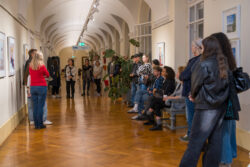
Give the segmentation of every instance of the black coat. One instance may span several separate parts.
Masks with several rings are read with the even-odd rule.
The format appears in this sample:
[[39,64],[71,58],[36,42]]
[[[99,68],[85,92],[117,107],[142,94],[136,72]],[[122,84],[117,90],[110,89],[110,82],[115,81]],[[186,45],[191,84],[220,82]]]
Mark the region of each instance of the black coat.
[[229,79],[221,79],[217,61],[216,56],[212,56],[210,57],[197,63],[194,69],[193,69],[191,82],[192,82],[191,94],[192,96],[195,100],[195,108],[198,109],[217,109],[227,104],[227,102],[229,94]]
[[134,63],[133,66],[131,74],[133,74],[132,81],[133,83],[137,84],[139,80],[139,76],[137,72],[138,68],[143,64],[140,62],[136,63]]
[[171,80],[167,79],[165,80],[164,80],[163,84],[163,88],[162,88],[164,92],[164,95],[168,95],[169,96],[173,94],[175,90],[176,86],[176,84],[175,80]]
[[184,97],[188,97],[190,95],[191,87],[191,79],[192,69],[195,64],[200,60],[200,56],[197,56],[193,58],[189,60],[189,61],[186,68],[185,69],[180,75],[179,79],[182,81],[183,81],[183,89],[182,96]]
[[229,75],[229,101],[230,101],[232,105],[230,109],[230,104],[227,109],[227,110],[231,110],[232,111],[228,116],[228,113],[226,114],[225,119],[228,120],[239,120],[239,113],[238,113],[241,109],[239,100],[235,84],[233,74],[230,70]]
[[50,75],[53,80],[49,82],[50,85],[60,87],[61,85],[60,71],[59,67],[56,67],[53,65],[52,64],[49,70]]

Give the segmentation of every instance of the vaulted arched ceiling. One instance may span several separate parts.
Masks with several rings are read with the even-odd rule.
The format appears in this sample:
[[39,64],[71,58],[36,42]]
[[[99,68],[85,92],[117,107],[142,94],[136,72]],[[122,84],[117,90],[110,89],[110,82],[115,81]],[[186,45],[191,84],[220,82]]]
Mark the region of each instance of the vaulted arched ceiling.
[[[93,3],[98,0],[34,0],[36,26],[35,27],[35,31],[40,33],[42,39],[47,42],[48,41],[56,51],[58,53],[62,48],[74,45],[76,44],[82,31],[84,24],[87,19]],[[168,0],[157,0],[157,3],[153,0],[100,0],[98,8],[99,12],[94,13],[94,21],[90,20],[86,30],[82,39],[89,43],[93,48],[100,47],[106,47],[110,45],[110,38],[113,44],[117,39],[117,33],[120,38],[124,37],[123,31],[121,26],[123,21],[127,26],[130,33],[134,31],[134,26],[138,24],[140,11],[137,11],[142,3],[147,4],[153,11],[155,20],[166,14]]]

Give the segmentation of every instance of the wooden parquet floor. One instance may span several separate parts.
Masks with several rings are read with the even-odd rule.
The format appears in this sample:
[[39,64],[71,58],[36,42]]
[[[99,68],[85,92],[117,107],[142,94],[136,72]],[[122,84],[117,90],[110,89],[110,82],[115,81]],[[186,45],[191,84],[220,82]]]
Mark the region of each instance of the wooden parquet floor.
[[[48,99],[48,118],[55,123],[44,130],[35,130],[29,126],[27,120],[23,121],[0,148],[0,167],[177,167],[182,156],[186,148],[186,143],[179,141],[179,137],[185,134],[185,130],[171,131],[167,130],[156,132],[150,132],[147,127],[143,126],[142,122],[131,121],[130,118],[132,116],[126,113],[127,107],[120,102],[113,104],[107,97],[88,97],[82,98],[78,94],[74,100],[67,100],[63,97],[62,99]],[[250,162],[248,153],[243,151],[239,151],[239,156],[234,162],[233,167],[246,167]]]

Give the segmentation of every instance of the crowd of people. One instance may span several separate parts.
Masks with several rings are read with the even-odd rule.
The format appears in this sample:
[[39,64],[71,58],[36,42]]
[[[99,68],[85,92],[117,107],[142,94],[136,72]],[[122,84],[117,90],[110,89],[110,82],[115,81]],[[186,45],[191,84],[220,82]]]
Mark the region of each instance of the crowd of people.
[[[203,157],[203,167],[229,167],[233,159],[237,156],[236,133],[235,135],[236,127],[235,122],[238,118],[227,119],[229,101],[228,101],[231,91],[230,74],[237,68],[230,42],[224,33],[216,33],[204,39],[198,39],[192,42],[192,48],[193,58],[190,59],[186,66],[180,66],[176,72],[171,67],[167,66],[161,67],[160,63],[157,59],[150,61],[149,56],[141,53],[132,56],[133,66],[130,74],[131,82],[131,89],[128,107],[132,108],[127,113],[134,114],[131,120],[144,121],[145,126],[152,125],[150,131],[162,130],[162,113],[164,108],[186,109],[186,114],[188,127],[187,134],[179,139],[188,143],[188,147],[180,163],[180,167],[196,167],[201,153],[204,152]],[[29,51],[30,58],[25,65],[25,71],[24,84],[28,87],[29,120],[34,122],[36,129],[46,128],[45,124],[52,124],[46,119],[47,111],[46,99],[47,91],[47,87],[46,78],[52,77],[51,85],[53,86],[52,95],[59,98],[60,74],[56,67],[58,67],[57,63],[53,61],[52,66],[48,72],[43,62],[43,55],[34,49]],[[82,96],[89,95],[90,85],[93,81],[96,85],[96,94],[101,97],[101,84],[103,68],[98,58],[91,65],[90,61],[86,59],[80,71],[82,77],[83,85]],[[68,64],[65,68],[66,86],[67,98],[74,98],[77,71],[73,59],[69,59]],[[110,79],[110,85],[112,85],[112,78],[119,74],[121,70],[120,64],[115,63],[119,57],[114,56],[108,67],[107,71]],[[240,109],[237,93],[231,99],[234,112],[238,112]],[[174,99],[185,99],[185,103],[175,102]]]
[[[188,143],[188,147],[180,163],[180,167],[196,167],[201,153],[204,152],[203,157],[203,167],[230,167],[233,159],[237,157],[236,132],[235,122],[239,118],[231,117],[227,117],[231,105],[232,112],[237,113],[240,109],[237,93],[232,92],[232,84],[230,81],[230,74],[237,68],[235,59],[233,55],[230,42],[226,35],[222,33],[216,33],[204,39],[197,39],[192,42],[192,50],[193,56],[189,61],[186,66],[179,66],[176,75],[172,68],[167,66],[161,67],[158,60],[154,60],[150,64],[148,55],[136,54],[132,56],[133,64],[133,68],[130,75],[131,79],[131,90],[129,107],[133,108],[127,112],[135,114],[131,120],[144,121],[144,125],[153,125],[150,131],[162,130],[162,109],[172,107],[179,109],[186,109],[186,115],[188,127],[187,134],[179,139]],[[173,101],[173,99],[185,99],[185,104]],[[233,98],[231,94],[234,94]]]

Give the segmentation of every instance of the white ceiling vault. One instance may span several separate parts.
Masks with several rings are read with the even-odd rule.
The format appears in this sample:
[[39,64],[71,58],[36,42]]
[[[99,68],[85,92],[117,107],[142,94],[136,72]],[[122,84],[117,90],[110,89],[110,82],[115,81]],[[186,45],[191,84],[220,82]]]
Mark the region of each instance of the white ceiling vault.
[[[127,23],[129,32],[133,32],[134,25],[138,24],[138,11],[140,3],[143,1],[151,8],[153,19],[157,19],[163,17],[166,13],[168,0],[33,0],[33,4],[35,13],[35,31],[40,33],[40,35],[44,42],[51,46],[58,53],[62,49],[76,44],[82,32],[84,24],[88,18],[91,9],[94,2],[99,1],[98,10],[100,12],[94,12],[94,21],[92,18],[88,23],[87,30],[85,31],[82,39],[93,48],[97,47],[100,48],[105,48],[109,43],[110,36],[112,41],[115,41],[115,37],[112,29],[114,28],[116,32],[118,32],[120,38],[122,38],[122,29],[121,22]],[[26,0],[19,0],[23,2]],[[112,25],[112,28],[109,26]]]

